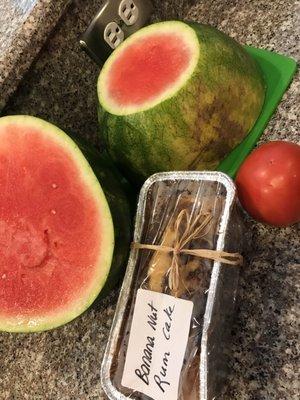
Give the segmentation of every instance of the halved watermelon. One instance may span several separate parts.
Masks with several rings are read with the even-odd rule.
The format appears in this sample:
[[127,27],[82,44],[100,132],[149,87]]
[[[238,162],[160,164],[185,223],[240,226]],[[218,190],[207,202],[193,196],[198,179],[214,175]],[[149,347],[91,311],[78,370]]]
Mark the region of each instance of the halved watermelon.
[[[106,186],[106,195],[110,202],[111,211],[99,182],[89,164],[74,141],[58,128],[40,119],[27,116],[7,116],[0,119],[0,330],[15,332],[41,331],[53,328],[72,320],[88,308],[98,295],[107,280],[109,273],[115,275],[125,260],[130,236],[130,222],[128,204],[117,182],[108,169],[100,168],[97,174]],[[122,243],[114,254],[114,232],[113,219],[118,222],[121,232],[117,233],[117,240]],[[92,164],[97,165],[97,158],[94,153],[89,152],[94,155]],[[113,253],[115,265],[111,268]]]
[[100,128],[110,154],[119,165],[123,172],[140,181],[155,172],[169,170],[191,170],[212,169],[246,136],[259,115],[264,101],[265,87],[262,75],[254,59],[235,41],[223,33],[210,26],[194,23],[186,23],[179,21],[165,21],[145,27],[129,37],[113,52],[104,65],[100,73],[98,83],[99,113]]

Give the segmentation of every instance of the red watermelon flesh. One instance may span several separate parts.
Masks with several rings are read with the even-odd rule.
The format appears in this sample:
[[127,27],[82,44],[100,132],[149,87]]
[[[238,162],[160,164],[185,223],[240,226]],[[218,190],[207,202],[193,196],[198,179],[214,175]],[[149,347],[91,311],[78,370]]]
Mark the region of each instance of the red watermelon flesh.
[[188,67],[192,54],[190,46],[185,41],[183,36],[172,33],[164,33],[160,34],[154,32],[153,34],[129,44],[125,52],[121,53],[115,60],[111,67],[107,82],[109,95],[113,101],[121,106],[138,105],[155,98],[163,93],[170,87],[172,87],[177,80]]
[[17,117],[20,121],[4,117],[5,123],[0,123],[0,329],[9,330],[38,330],[47,329],[68,321],[82,312],[93,300],[101,289],[109,269],[113,245],[113,228],[107,204],[100,187],[87,163],[74,143],[62,132],[46,122],[29,117]]

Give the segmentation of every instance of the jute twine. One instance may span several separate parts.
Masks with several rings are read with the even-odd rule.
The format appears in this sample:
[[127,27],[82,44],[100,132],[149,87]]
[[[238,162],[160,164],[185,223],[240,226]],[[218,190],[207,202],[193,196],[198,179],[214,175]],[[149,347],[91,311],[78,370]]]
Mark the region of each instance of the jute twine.
[[132,246],[135,249],[145,249],[168,253],[172,253],[172,258],[171,265],[168,271],[168,283],[171,290],[175,292],[178,290],[180,277],[180,255],[182,254],[214,260],[224,264],[238,266],[243,264],[243,257],[238,253],[229,253],[224,251],[205,249],[191,249],[185,248],[190,242],[205,236],[209,231],[211,229],[213,217],[211,213],[199,213],[197,217],[192,220],[189,213],[186,209],[183,209],[176,218],[174,224],[174,247],[166,246],[162,244],[157,245],[137,243],[133,241]]

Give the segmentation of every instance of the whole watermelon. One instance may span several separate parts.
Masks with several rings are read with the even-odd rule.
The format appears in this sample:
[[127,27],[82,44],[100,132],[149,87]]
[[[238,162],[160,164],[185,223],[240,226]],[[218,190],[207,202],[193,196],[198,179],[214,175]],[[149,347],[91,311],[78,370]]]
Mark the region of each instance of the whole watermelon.
[[139,181],[158,171],[175,170],[191,170],[214,169],[218,164],[247,134],[254,124],[260,113],[264,101],[265,89],[263,78],[257,64],[237,42],[213,27],[196,23],[186,23],[178,21],[167,21],[154,24],[142,29],[123,42],[108,59],[103,67],[98,80],[99,118],[101,132],[109,153],[125,174]]

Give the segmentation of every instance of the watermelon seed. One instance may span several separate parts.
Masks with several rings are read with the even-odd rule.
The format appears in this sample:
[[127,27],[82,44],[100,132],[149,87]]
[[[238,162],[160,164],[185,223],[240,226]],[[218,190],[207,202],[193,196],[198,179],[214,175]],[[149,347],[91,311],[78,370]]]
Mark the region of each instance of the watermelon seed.
[[51,212],[54,216],[56,214],[56,210],[52,209]]
[[4,273],[1,277],[2,279],[6,279],[7,275]]
[[53,189],[55,189],[59,186],[57,184],[53,183],[52,186]]

